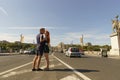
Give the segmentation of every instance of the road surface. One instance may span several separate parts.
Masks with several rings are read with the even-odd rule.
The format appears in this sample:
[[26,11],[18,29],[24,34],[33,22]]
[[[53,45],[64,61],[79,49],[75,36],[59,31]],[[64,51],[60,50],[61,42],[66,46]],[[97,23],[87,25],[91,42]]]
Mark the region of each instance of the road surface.
[[[120,59],[103,58],[99,57],[85,56],[87,55],[82,56],[82,58],[71,58],[67,57],[62,53],[53,53],[55,54],[50,54],[50,71],[31,71],[32,67],[32,61],[34,57],[34,55],[4,55],[0,56],[0,80],[120,80],[120,75],[119,77],[120,72],[119,67],[120,69]],[[40,67],[43,68],[45,68],[46,62],[45,63],[45,59],[43,56]]]

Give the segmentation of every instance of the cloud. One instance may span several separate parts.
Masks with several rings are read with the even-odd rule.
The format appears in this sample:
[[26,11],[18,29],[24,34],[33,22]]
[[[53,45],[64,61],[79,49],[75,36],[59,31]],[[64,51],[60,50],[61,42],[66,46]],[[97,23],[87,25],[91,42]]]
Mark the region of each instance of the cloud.
[[[0,35],[0,40],[6,40],[10,42],[20,41],[20,35],[14,34],[4,33],[0,33],[1,37]],[[33,43],[33,40],[37,39],[35,38],[36,36],[29,34],[31,35],[24,35],[24,42],[27,43]]]
[[19,30],[37,30],[41,28],[51,29],[52,30],[57,29],[61,29],[63,28],[55,27],[51,27],[45,26],[42,26],[38,27],[8,27],[8,29]]
[[53,45],[55,45],[61,43],[59,42],[64,42],[65,44],[69,44],[73,42],[75,44],[80,44],[80,38],[82,35],[83,33],[84,39],[84,43],[91,42],[93,44],[103,45],[106,44],[110,44],[110,39],[109,34],[104,34],[106,33],[102,34],[104,33],[98,34],[97,33],[93,31],[90,33],[91,32],[86,33],[88,32],[77,32],[65,33],[61,35],[57,36],[58,35],[52,35],[51,38],[52,36],[51,41]]
[[0,7],[0,11],[1,11],[6,15],[8,16],[8,14],[6,10],[4,8]]
[[6,40],[11,42],[18,41],[19,41],[19,37],[16,37],[19,35],[5,33],[0,33],[1,37],[0,35],[0,40]]
[[[81,32],[71,32],[69,33],[63,33],[58,35],[54,33],[55,34],[51,34],[51,45],[55,46],[61,42],[64,42],[66,44],[71,44],[73,41],[73,44],[80,44],[80,38],[82,35],[83,33],[84,37],[84,43],[91,42],[93,44],[103,45],[106,44],[110,44],[110,39],[109,34],[104,34],[106,33],[102,34],[104,33],[98,34],[95,33],[97,32],[91,32],[91,34],[86,32],[87,33]],[[0,35],[0,40],[6,40],[11,42],[20,41],[20,34],[8,33],[0,33],[1,37]],[[34,40],[36,43],[36,34],[23,34],[24,38],[24,42],[27,43],[33,43]]]

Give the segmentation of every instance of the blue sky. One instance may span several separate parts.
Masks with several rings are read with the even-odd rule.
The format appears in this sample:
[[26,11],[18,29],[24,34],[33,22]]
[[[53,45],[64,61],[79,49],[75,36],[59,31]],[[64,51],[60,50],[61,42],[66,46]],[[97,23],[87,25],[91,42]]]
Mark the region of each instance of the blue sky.
[[56,45],[60,42],[69,43],[74,42],[72,43],[79,44],[80,42],[80,38],[83,33],[84,37],[84,42],[90,42],[93,44],[99,44],[101,45],[106,44],[110,44],[110,38],[109,36],[112,32],[112,25],[111,21],[116,15],[120,15],[120,4],[119,6],[120,1],[118,0],[0,0],[0,40],[7,40],[12,42],[21,40],[20,39],[20,34],[23,34],[25,38],[25,42],[27,42],[32,43],[36,36],[39,32],[39,28],[44,27],[50,31],[51,35],[51,43],[52,45]]

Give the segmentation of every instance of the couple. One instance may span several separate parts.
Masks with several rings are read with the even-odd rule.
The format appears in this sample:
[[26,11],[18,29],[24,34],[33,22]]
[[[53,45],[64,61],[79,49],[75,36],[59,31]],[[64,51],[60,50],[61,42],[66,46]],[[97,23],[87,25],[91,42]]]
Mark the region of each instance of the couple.
[[39,68],[39,67],[41,60],[43,54],[44,54],[47,64],[46,68],[43,70],[49,70],[49,53],[48,55],[49,51],[50,39],[50,35],[49,31],[45,30],[45,28],[41,28],[40,31],[40,33],[36,36],[37,44],[37,52],[33,60],[33,66],[32,71],[40,71],[43,69]]

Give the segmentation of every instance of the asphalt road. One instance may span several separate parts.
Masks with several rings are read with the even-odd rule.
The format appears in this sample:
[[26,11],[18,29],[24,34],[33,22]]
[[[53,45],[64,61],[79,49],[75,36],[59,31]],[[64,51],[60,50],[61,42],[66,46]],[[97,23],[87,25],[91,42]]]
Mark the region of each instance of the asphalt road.
[[[71,58],[67,57],[62,53],[55,53],[52,55],[50,55],[50,71],[37,71],[33,72],[31,71],[32,67],[32,60],[34,56],[35,55],[4,55],[0,56],[0,80],[120,80],[120,75],[119,77],[120,72],[119,67],[120,69],[120,59],[113,59],[107,58],[95,57],[87,56],[85,55],[81,57],[83,58]],[[43,56],[40,67],[43,68],[45,68],[45,64],[46,65],[44,57]]]

